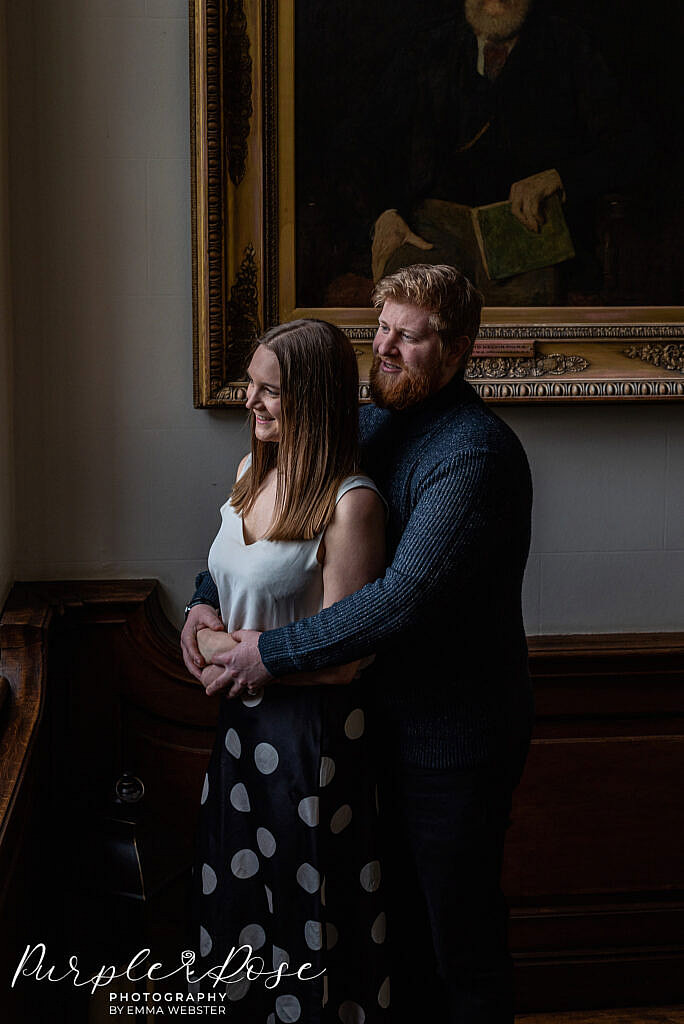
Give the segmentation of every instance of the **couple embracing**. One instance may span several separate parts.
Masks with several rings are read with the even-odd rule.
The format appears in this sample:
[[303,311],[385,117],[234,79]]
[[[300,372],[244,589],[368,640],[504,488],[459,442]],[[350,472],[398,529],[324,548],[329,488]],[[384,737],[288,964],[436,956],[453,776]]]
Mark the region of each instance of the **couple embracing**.
[[[413,265],[379,281],[373,296],[379,316],[371,375],[372,404],[357,409],[358,379],[353,347],[338,327],[305,319],[273,328],[258,342],[250,363],[248,397],[252,437],[209,554],[209,571],[199,576],[181,639],[186,665],[210,694],[222,694],[217,738],[203,790],[195,900],[201,963],[222,963],[232,947],[245,944],[273,971],[289,965],[274,989],[246,976],[227,987],[233,1021],[365,1024],[412,1021],[507,1024],[513,1020],[511,965],[507,947],[507,909],[500,887],[501,861],[511,802],[529,744],[532,708],[521,607],[521,584],[529,546],[531,486],[527,460],[517,438],[464,381],[465,366],[479,328],[482,298],[454,267]],[[312,965],[306,981],[294,973],[305,963]]]

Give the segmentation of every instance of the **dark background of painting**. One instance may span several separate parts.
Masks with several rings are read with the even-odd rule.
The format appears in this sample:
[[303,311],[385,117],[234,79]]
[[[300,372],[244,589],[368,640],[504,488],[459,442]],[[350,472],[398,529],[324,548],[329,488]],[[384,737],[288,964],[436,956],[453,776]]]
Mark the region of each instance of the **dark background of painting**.
[[[434,0],[429,5],[419,0],[349,0],[343,5],[322,4],[319,0],[297,0],[295,57],[296,105],[297,305],[330,305],[325,292],[331,280],[349,271],[358,277],[370,277],[370,220],[356,220],[337,200],[358,151],[372,152],[381,166],[383,158],[383,110],[374,109],[373,98],[385,70],[419,26],[426,27],[454,17],[454,0]],[[684,120],[681,115],[684,8],[680,0],[662,0],[648,4],[630,0],[536,0],[539,8],[578,23],[589,33],[619,83],[626,108],[648,128],[649,141],[641,187],[629,196],[628,206],[611,230],[620,268],[612,292],[586,297],[589,304],[678,305],[684,303],[681,238],[684,226],[681,185],[684,169]]]

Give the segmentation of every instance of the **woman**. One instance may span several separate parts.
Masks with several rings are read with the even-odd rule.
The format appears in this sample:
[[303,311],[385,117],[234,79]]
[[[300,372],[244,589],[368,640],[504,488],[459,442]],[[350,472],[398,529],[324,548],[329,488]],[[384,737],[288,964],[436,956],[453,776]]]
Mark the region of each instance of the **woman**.
[[[359,662],[276,682],[254,697],[222,701],[217,738],[203,791],[196,904],[200,928],[200,970],[223,963],[231,948],[247,944],[269,973],[288,963],[287,974],[274,988],[245,976],[226,985],[232,1021],[269,1024],[280,1021],[371,1021],[386,1019],[389,998],[383,950],[385,928],[375,830],[375,789],[367,763],[362,684]],[[252,450],[241,462],[230,499],[222,508],[222,525],[209,553],[209,569],[217,586],[226,633],[200,630],[197,642],[206,661],[233,643],[228,633],[238,628],[267,629],[314,614],[379,576],[384,569],[384,507],[372,481],[357,473],[357,364],[350,342],[339,329],[321,321],[299,321],[273,328],[261,339],[250,362],[247,407],[251,414]],[[208,688],[223,669],[209,663],[201,677]],[[291,976],[306,963],[302,978]]]

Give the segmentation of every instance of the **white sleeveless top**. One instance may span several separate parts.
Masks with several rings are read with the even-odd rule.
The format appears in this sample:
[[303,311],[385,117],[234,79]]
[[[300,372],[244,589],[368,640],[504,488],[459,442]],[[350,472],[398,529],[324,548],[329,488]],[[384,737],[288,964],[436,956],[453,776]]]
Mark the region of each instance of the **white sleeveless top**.
[[[209,552],[208,567],[219,594],[221,616],[227,631],[239,629],[268,630],[315,614],[322,609],[323,593],[323,567],[316,558],[324,531],[311,540],[291,541],[260,539],[250,544],[245,543],[242,518],[227,501],[221,508],[221,525]],[[336,503],[351,489],[365,487],[380,493],[370,477],[358,474],[345,478],[337,492]],[[251,463],[251,455],[245,463],[243,473]]]

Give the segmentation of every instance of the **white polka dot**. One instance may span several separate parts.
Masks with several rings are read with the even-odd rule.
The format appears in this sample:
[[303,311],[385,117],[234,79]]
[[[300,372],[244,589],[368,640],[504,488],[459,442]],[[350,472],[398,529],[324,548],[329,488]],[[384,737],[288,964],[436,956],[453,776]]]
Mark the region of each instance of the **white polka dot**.
[[225,742],[226,750],[238,759],[241,755],[241,742],[237,733],[232,727],[226,732]]
[[320,882],[320,873],[310,864],[305,862],[297,869],[296,878],[301,887],[311,895],[319,888]]
[[209,791],[209,782],[208,777],[205,773],[203,788],[201,798],[201,805],[205,804],[208,797]]
[[303,822],[312,827],[318,825],[319,819],[319,798],[316,796],[309,796],[301,800],[298,806],[298,813]]
[[247,791],[243,783],[236,783],[232,788],[230,794],[230,801],[233,807],[238,811],[247,812],[251,810],[251,807]]
[[381,875],[380,863],[376,860],[367,864],[361,869],[360,876],[360,882],[364,890],[370,893],[376,891],[380,885]]
[[382,984],[378,993],[378,1002],[381,1008],[386,1009],[390,1004],[390,979],[388,976]]
[[328,989],[328,977],[326,973],[323,978],[323,987],[322,1006],[325,1007],[328,1001],[329,996]]
[[305,938],[307,946],[313,950],[320,950],[322,947],[322,923],[317,921],[309,920],[305,923]]
[[250,979],[245,976],[241,978],[234,979],[227,983],[226,988],[227,999],[233,1003],[243,998],[247,993],[251,984]]
[[261,702],[263,698],[263,690],[261,692],[255,695],[251,695],[247,697],[241,698],[242,704],[246,707],[250,708],[258,706]]
[[332,924],[328,922],[326,925],[326,948],[329,950],[335,946],[339,937],[338,929]]
[[211,937],[206,929],[202,926],[200,926],[200,953],[202,957],[207,956],[211,951],[213,944]]
[[264,887],[266,896],[269,913],[273,914],[273,897],[271,889],[266,885]]
[[235,854],[231,861],[231,872],[238,878],[247,878],[251,877],[259,871],[259,863],[257,855],[252,851],[248,849],[242,849]]
[[320,899],[321,897],[321,903],[325,908],[326,904],[326,879],[324,876],[321,886]]
[[265,944],[266,936],[263,928],[257,924],[250,924],[244,927],[240,933],[238,941],[239,945],[249,945],[254,950],[258,950]]
[[217,877],[215,871],[209,865],[205,863],[202,868],[202,890],[204,895],[209,895],[216,889],[217,883]]
[[345,1001],[339,1008],[338,1015],[342,1024],[364,1024],[365,1020],[365,1013],[359,1004],[351,1001]]
[[348,826],[352,819],[352,811],[350,806],[347,804],[340,807],[334,814],[331,820],[330,827],[332,832],[335,834],[339,833]]
[[384,912],[381,912],[375,920],[371,928],[371,937],[375,943],[380,944],[384,942],[386,937],[386,916]]
[[282,964],[289,965],[290,961],[288,953],[284,950],[274,945],[273,947],[272,954],[273,971],[278,971],[278,969]]
[[257,829],[256,837],[259,849],[263,856],[270,857],[274,854],[276,847],[276,840],[270,831],[265,828],[261,827]]
[[349,714],[345,723],[344,730],[347,737],[352,740],[360,738],[363,734],[365,726],[364,711],[357,708]]
[[301,1015],[301,1007],[298,999],[292,995],[281,995],[276,1000],[276,1012],[279,1019],[284,1022],[294,1022],[299,1020]]
[[277,751],[270,743],[262,742],[255,747],[254,756],[255,764],[259,771],[265,774],[270,774],[277,769],[279,759]]
[[319,781],[321,788],[329,784],[335,773],[335,762],[330,758],[326,756],[322,756],[320,766]]

